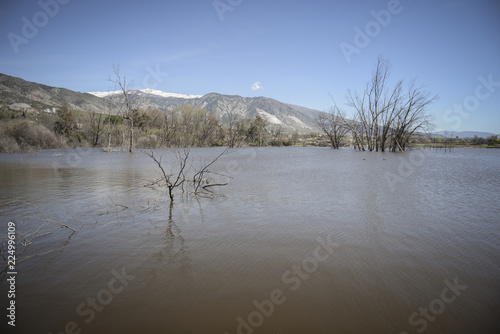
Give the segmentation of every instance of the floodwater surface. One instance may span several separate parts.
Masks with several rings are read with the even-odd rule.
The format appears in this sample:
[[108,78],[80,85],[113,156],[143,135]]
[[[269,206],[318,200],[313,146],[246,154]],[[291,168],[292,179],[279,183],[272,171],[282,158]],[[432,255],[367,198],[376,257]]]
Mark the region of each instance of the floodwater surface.
[[[37,154],[0,154],[0,238],[6,246],[8,221],[16,223],[16,328],[7,325],[5,318],[9,274],[1,272],[2,333],[90,333],[500,333],[500,150],[475,149],[419,150],[402,153],[357,152],[349,149],[297,148],[244,148],[230,150],[210,168],[214,181],[228,183],[225,187],[211,187],[212,194],[201,196],[187,195],[191,185],[186,182],[184,196],[178,188],[172,207],[163,188],[149,185],[160,177],[155,163],[139,150],[132,154],[121,152],[104,153],[94,149],[41,151]],[[191,149],[191,171],[220,154],[224,148]],[[159,150],[167,172],[175,172],[176,150]]]

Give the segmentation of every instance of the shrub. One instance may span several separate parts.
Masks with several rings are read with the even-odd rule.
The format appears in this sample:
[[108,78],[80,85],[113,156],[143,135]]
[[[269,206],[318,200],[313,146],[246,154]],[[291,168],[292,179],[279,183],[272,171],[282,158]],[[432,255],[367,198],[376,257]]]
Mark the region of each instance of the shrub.
[[139,148],[154,149],[158,147],[159,141],[157,136],[155,135],[147,135],[141,137],[137,139],[136,147]]
[[0,152],[5,153],[12,153],[21,151],[21,150],[18,144],[14,138],[7,135],[3,129],[3,127],[0,127]]
[[3,133],[0,137],[0,152],[21,152],[34,151],[42,149],[61,148],[67,147],[66,141],[62,138],[56,135],[50,130],[41,124],[25,119],[16,119],[9,121],[0,123],[0,133]]

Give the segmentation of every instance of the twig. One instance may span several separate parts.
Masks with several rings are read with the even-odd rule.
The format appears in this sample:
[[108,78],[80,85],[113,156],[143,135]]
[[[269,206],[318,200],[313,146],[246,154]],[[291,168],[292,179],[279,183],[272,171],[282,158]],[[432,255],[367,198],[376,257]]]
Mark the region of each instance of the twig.
[[225,186],[229,183],[225,183],[221,184],[211,184],[203,186],[201,187],[204,189],[209,188],[207,187],[221,186]]
[[[34,204],[20,200],[14,200],[31,206],[35,208],[40,214],[44,219],[46,221],[54,223],[63,227],[71,230],[74,232],[76,232],[76,230],[68,225],[65,224],[55,220],[48,218],[42,211],[39,207]],[[40,228],[37,230],[38,231]]]

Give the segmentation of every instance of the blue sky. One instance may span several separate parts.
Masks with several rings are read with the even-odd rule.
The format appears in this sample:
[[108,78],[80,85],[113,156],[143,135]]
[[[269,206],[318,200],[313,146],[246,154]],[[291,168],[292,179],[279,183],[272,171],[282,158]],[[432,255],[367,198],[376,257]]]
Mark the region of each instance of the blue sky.
[[[263,96],[319,110],[327,110],[332,104],[330,93],[342,107],[347,89],[361,91],[369,78],[378,55],[382,55],[392,63],[392,79],[414,79],[441,99],[428,109],[435,117],[436,130],[500,132],[500,0],[461,1],[457,0],[306,1],[217,0],[171,1],[18,0],[0,2],[0,72],[27,80],[83,92],[113,89],[107,78],[113,72],[113,64],[119,64],[122,72],[132,84],[131,89],[154,88],[169,92],[200,95],[212,92],[245,96]],[[351,53],[342,50],[341,45],[351,47]]]

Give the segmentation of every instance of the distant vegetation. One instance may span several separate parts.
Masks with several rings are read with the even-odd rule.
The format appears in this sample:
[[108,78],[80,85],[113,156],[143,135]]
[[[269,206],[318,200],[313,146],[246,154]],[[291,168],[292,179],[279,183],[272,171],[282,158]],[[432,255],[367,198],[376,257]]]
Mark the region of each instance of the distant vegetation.
[[[185,105],[165,113],[157,110],[133,110],[135,147],[140,148],[198,147],[207,146],[227,146],[231,147],[250,146],[332,146],[331,138],[324,134],[315,135],[284,132],[282,127],[268,124],[259,116],[252,118],[239,118],[235,116],[219,121],[213,115],[202,108]],[[127,147],[129,128],[122,116],[87,112],[71,111],[64,105],[56,113],[15,111],[3,109],[0,113],[0,152],[26,152],[56,148],[87,147]],[[458,138],[452,135],[445,137],[418,134],[413,136],[406,147],[421,146],[440,148],[461,147],[498,147],[500,142],[499,136],[466,138]],[[348,146],[356,148],[354,138],[346,133],[338,147]]]
[[[252,118],[240,118],[234,115],[220,121],[211,113],[202,108],[186,104],[165,113],[157,110],[133,110],[132,114],[135,143],[136,148],[154,149],[159,148],[221,146],[235,147],[248,146],[332,146],[332,139],[323,133],[315,135],[285,132],[282,126],[268,124],[259,116]],[[0,112],[0,152],[27,152],[45,149],[81,147],[118,147],[129,148],[129,124],[122,116],[69,110],[65,105],[53,113],[16,111],[3,108]],[[500,141],[497,136],[485,138],[479,137],[464,139],[451,135],[447,137],[438,137],[416,134],[406,143],[406,147],[423,146],[439,148],[460,147],[496,147],[500,145]],[[356,140],[347,132],[338,144],[340,148],[346,146],[357,148]]]
[[500,148],[500,139],[498,139],[498,135],[493,135],[486,138],[482,137],[478,137],[477,135],[472,138],[460,138],[452,134],[447,137],[433,137],[429,136],[425,138],[418,140],[414,140],[414,146],[418,147],[441,148],[439,149],[451,150],[454,148],[467,147],[490,148]]
[[[231,147],[246,146],[288,145],[297,144],[304,140],[304,136],[294,133],[285,134],[282,126],[270,126],[259,116],[252,118],[240,118],[236,116],[220,121],[211,113],[202,108],[186,104],[165,113],[158,110],[142,110],[132,109],[130,115],[133,123],[134,147],[143,148],[193,147],[216,146],[227,146]],[[23,152],[54,148],[83,147],[129,147],[130,124],[123,116],[92,112],[71,111],[67,106],[63,106],[54,113],[40,112],[26,112],[3,109],[0,113],[0,152]]]

